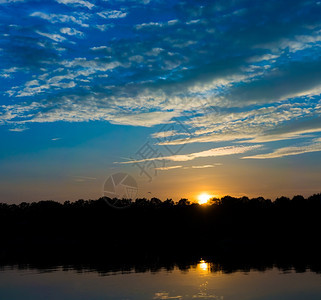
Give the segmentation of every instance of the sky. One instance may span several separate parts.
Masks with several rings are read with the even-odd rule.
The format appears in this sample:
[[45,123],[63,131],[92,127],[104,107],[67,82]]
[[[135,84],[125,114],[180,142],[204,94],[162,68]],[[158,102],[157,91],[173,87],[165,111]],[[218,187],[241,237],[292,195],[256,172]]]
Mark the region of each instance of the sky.
[[201,192],[218,197],[223,195],[275,198],[282,195],[291,197],[298,194],[308,196],[321,191],[321,1],[300,0],[255,1],[243,0],[219,1],[101,0],[0,0],[0,194],[0,202],[17,203],[22,201],[96,199],[104,195],[105,180],[118,173],[129,174],[138,185],[137,197],[151,197],[180,199],[184,197],[194,200]]

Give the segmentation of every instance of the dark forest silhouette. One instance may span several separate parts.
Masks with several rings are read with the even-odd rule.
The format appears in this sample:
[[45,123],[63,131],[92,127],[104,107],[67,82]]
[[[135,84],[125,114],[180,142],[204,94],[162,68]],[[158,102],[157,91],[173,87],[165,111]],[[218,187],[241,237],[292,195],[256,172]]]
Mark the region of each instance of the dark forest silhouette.
[[[97,200],[81,200],[61,203],[53,201],[45,201],[16,204],[0,204],[1,243],[0,260],[6,261],[27,260],[34,257],[39,260],[70,259],[101,258],[105,260],[130,259],[146,259],[150,257],[172,256],[177,258],[190,255],[201,256],[214,254],[218,257],[255,257],[262,261],[268,255],[288,257],[296,257],[301,256],[318,257],[320,252],[321,228],[321,194],[316,194],[307,198],[296,196],[291,199],[282,196],[273,201],[261,197],[250,199],[246,197],[237,198],[228,196],[219,199],[213,198],[208,205],[201,205],[182,199],[176,203],[170,199],[163,201],[156,198],[149,199],[123,200],[101,198]],[[109,204],[116,202],[129,206],[125,209],[115,209]]]
[[[81,261],[76,262],[74,261],[68,263],[59,261],[37,261],[34,263],[20,264],[14,265],[14,268],[22,270],[27,269],[37,270],[41,272],[53,272],[60,269],[67,271],[72,270],[78,272],[95,272],[103,276],[115,274],[143,273],[148,272],[157,273],[165,270],[171,272],[176,268],[185,273],[194,268],[200,263],[200,259],[195,257],[190,258],[184,257],[183,258],[161,257],[163,258],[131,261],[123,261],[99,260],[87,262]],[[311,272],[321,274],[321,264],[318,260],[306,258],[301,259],[293,258],[276,258],[269,257],[266,259],[235,259],[218,257],[220,258],[210,258],[206,259],[208,268],[206,271],[214,273],[220,273],[229,274],[237,272],[245,272],[258,271],[263,272],[277,268],[280,272],[287,273],[294,271],[298,273]],[[0,270],[6,268],[0,266]]]

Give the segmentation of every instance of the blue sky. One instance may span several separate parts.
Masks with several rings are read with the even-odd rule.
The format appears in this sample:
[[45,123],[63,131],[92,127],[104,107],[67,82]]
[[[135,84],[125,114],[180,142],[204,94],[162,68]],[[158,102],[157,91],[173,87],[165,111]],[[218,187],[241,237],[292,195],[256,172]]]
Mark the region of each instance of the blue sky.
[[[2,143],[0,154],[1,201],[53,199],[61,201],[100,197],[104,179],[114,172],[128,172],[137,179],[141,196],[146,196],[149,191],[160,198],[185,196],[191,198],[203,191],[216,195],[225,194],[274,197],[281,194],[291,196],[298,193],[306,195],[320,191],[321,111],[321,1],[196,1],[54,0],[50,1],[0,0],[0,78],[1,82],[0,131]],[[148,174],[142,174],[139,165],[149,168]],[[141,155],[144,144],[149,150],[148,155]]]

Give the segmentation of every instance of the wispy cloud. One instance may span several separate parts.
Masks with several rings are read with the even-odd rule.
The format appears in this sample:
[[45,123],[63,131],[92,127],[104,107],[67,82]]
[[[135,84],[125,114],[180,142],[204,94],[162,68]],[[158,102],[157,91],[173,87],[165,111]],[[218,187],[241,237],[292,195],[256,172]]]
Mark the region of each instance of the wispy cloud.
[[27,0],[0,0],[0,4],[12,3],[19,2],[23,2]]
[[66,34],[72,36],[83,37],[84,35],[84,33],[80,31],[73,28],[63,27],[65,28],[61,28],[60,31],[61,33]]
[[38,31],[35,32],[42,36],[46,37],[57,42],[61,42],[65,40],[67,39],[62,36],[58,34],[54,34],[46,33]]
[[116,10],[110,10],[108,11],[104,11],[97,13],[99,16],[105,19],[114,19],[123,18],[127,16],[127,12]]
[[216,164],[201,165],[192,166],[191,168],[196,169],[212,168],[217,167],[215,166],[220,166],[223,164],[219,163],[214,163]]
[[181,168],[183,167],[181,165],[177,165],[175,166],[161,167],[154,168],[156,169],[154,170],[163,171],[171,170]]
[[107,49],[110,53],[111,52],[111,48],[106,46],[99,46],[95,47],[89,48],[94,51],[99,51],[103,50],[107,51]]
[[55,13],[50,14],[43,12],[34,12],[29,15],[32,17],[38,17],[47,21],[53,24],[60,23],[73,23],[79,25],[83,27],[89,27],[89,25],[83,22],[89,18],[82,14],[80,15],[75,15],[57,14],[53,14]]
[[252,156],[248,156],[242,158],[244,159],[265,159],[278,158],[287,156],[291,156],[298,155],[306,153],[317,152],[321,151],[321,144],[319,140],[315,140],[317,141],[314,143],[304,145],[287,147],[281,148],[274,151],[270,153],[264,154],[260,154]]
[[[175,130],[168,130],[170,131],[165,131],[153,133],[151,136],[154,138],[161,139],[165,139],[171,137],[173,137],[179,135],[188,135],[188,133],[184,132],[178,132]],[[166,144],[166,142],[162,143],[165,144]],[[161,142],[158,144],[162,144]]]
[[287,140],[300,138],[305,137],[311,137],[311,134],[321,132],[321,128],[312,128],[314,129],[299,130],[291,132],[281,133],[277,133],[268,135],[259,136],[249,140],[246,141],[249,143],[257,143],[270,142],[283,140]]
[[142,29],[150,28],[155,27],[156,27],[160,28],[166,26],[171,26],[176,24],[177,22],[178,24],[178,20],[170,20],[166,22],[152,22],[139,24],[134,27],[139,30]]
[[255,145],[251,146],[231,146],[215,148],[199,152],[191,153],[190,154],[176,155],[161,157],[156,157],[139,160],[135,160],[123,162],[118,162],[118,163],[122,164],[141,163],[139,162],[152,161],[160,160],[171,161],[189,161],[193,160],[197,158],[211,157],[231,155],[239,154],[243,153],[260,148],[262,146],[260,145]]
[[138,113],[134,115],[121,115],[109,116],[109,121],[114,124],[122,124],[126,125],[139,126],[150,127],[158,124],[167,123],[175,116],[177,115],[177,112],[167,111],[159,112],[161,111],[157,112],[154,112]]
[[[158,143],[160,145],[179,145],[193,143],[201,143],[227,141],[233,141],[255,143],[269,142],[283,140],[289,140],[308,136],[320,132],[320,117],[316,117],[321,113],[319,103],[313,100],[309,101],[305,100],[292,103],[279,103],[276,105],[272,105],[259,108],[253,108],[240,112],[235,112],[228,109],[222,110],[198,117],[196,112],[194,117],[183,119],[188,127],[197,128],[187,137],[179,137],[186,132],[168,133],[168,139],[165,135]],[[158,138],[163,133],[155,133],[152,137]],[[286,125],[292,120],[291,126]]]
[[22,132],[29,129],[30,128],[24,127],[17,127],[13,128],[9,128],[9,131],[16,132]]
[[176,169],[181,169],[181,168],[185,170],[186,169],[197,169],[212,168],[223,165],[220,163],[214,163],[216,164],[199,165],[187,166],[177,165],[165,167],[159,167],[155,168],[155,170],[162,171],[166,171]]
[[88,9],[92,9],[95,5],[88,1],[82,0],[55,0],[59,3],[67,5],[80,6],[87,7]]

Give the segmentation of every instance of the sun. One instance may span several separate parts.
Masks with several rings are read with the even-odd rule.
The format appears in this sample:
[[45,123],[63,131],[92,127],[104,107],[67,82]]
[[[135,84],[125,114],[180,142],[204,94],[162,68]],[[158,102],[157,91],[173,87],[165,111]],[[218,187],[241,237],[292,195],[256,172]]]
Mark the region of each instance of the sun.
[[210,200],[211,196],[206,193],[203,193],[199,195],[198,198],[198,203],[201,204],[205,204]]
[[201,260],[198,265],[199,269],[202,271],[208,271],[209,269],[209,263],[208,263],[203,260]]

